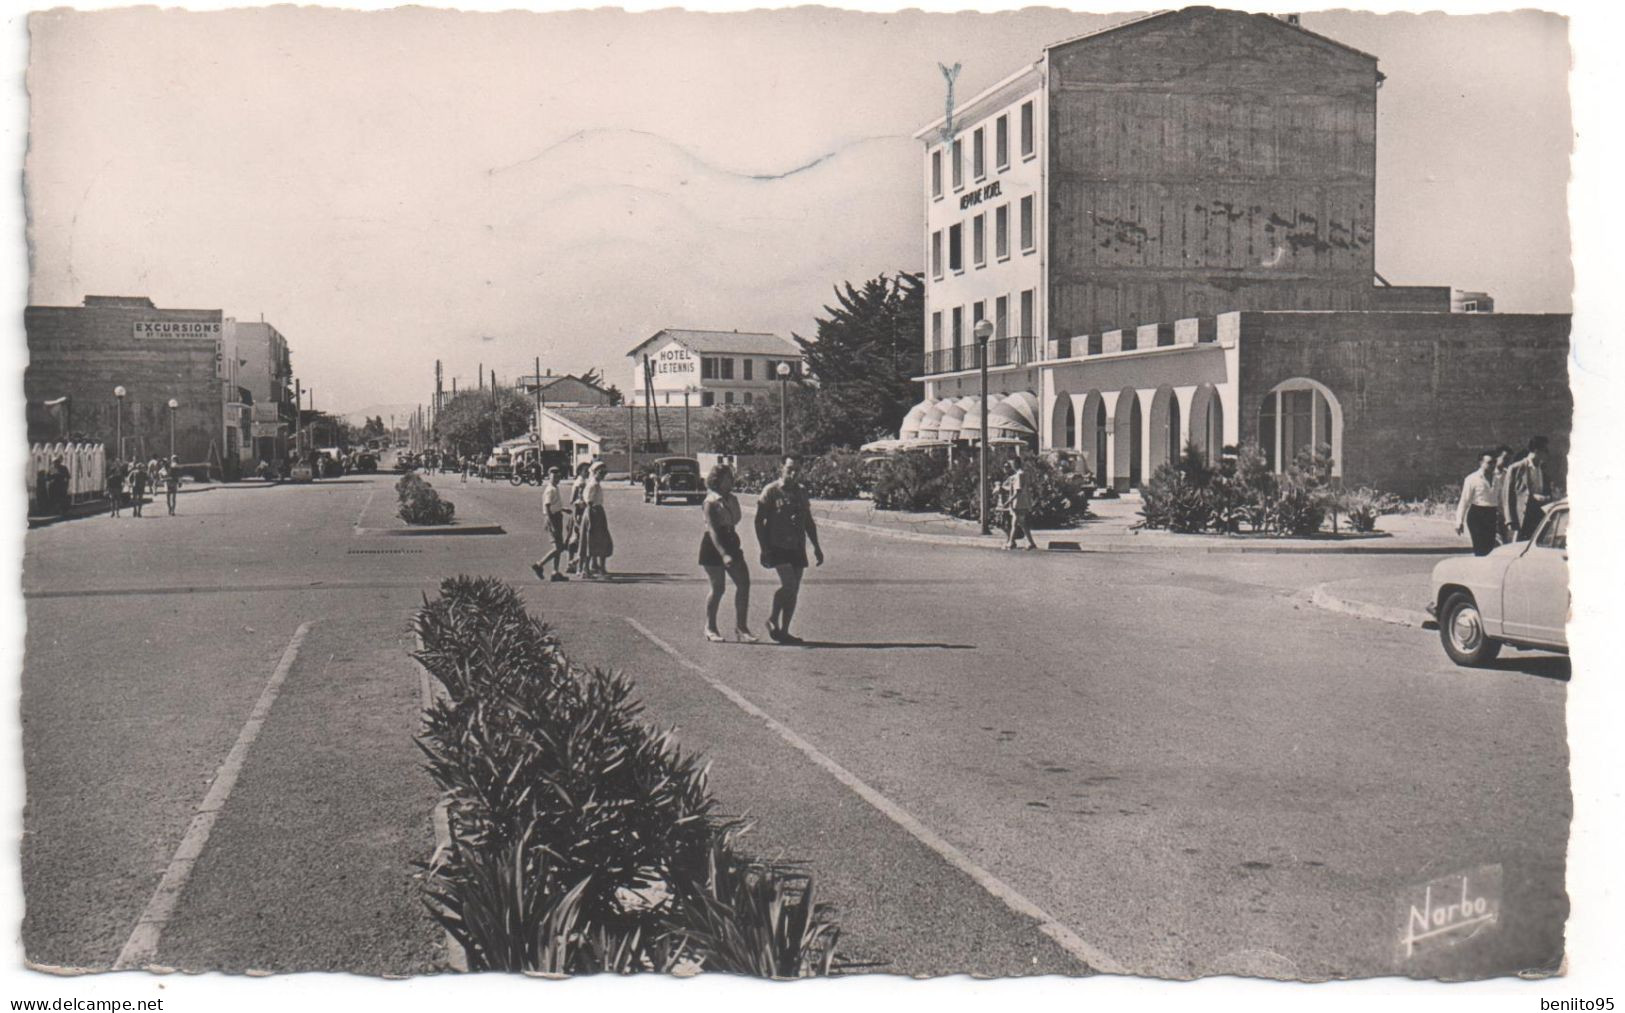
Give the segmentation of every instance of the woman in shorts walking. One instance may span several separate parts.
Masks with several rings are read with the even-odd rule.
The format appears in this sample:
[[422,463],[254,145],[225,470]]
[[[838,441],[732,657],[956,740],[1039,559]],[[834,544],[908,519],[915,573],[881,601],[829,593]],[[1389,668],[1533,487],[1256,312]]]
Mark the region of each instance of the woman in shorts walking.
[[725,640],[717,625],[719,607],[725,592],[727,579],[731,577],[735,586],[736,640],[746,643],[756,643],[760,640],[748,628],[750,579],[737,529],[742,516],[741,506],[733,493],[733,472],[727,465],[717,464],[707,473],[706,484],[709,491],[702,508],[706,527],[701,540],[698,561],[709,577],[710,587],[706,602],[706,623],[704,635],[708,641],[721,642]]
[[797,607],[802,575],[808,564],[806,545],[811,542],[818,566],[823,564],[824,556],[805,490],[799,482],[799,462],[794,456],[786,456],[782,464],[780,478],[767,485],[760,494],[754,525],[761,551],[761,563],[778,574],[781,587],[775,592],[767,627],[769,637],[779,643],[798,644],[804,642],[789,631]]

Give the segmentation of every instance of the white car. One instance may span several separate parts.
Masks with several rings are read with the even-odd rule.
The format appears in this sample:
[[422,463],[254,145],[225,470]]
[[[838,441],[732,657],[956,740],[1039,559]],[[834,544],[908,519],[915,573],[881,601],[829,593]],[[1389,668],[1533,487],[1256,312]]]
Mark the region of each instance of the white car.
[[1432,596],[1427,610],[1436,618],[1444,650],[1459,666],[1483,665],[1496,657],[1502,645],[1567,652],[1566,625],[1570,609],[1566,538],[1569,510],[1566,498],[1550,505],[1532,540],[1501,545],[1483,557],[1454,557],[1440,562],[1432,572]]

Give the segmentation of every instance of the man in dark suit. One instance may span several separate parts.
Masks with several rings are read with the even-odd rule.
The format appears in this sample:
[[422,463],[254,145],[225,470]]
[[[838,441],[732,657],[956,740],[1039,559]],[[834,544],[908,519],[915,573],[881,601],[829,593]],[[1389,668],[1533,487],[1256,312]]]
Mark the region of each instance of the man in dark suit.
[[1551,501],[1550,486],[1545,470],[1549,442],[1544,435],[1530,438],[1527,455],[1509,467],[1506,479],[1502,507],[1503,517],[1509,530],[1515,533],[1515,538],[1520,541],[1530,539],[1544,515],[1546,505]]

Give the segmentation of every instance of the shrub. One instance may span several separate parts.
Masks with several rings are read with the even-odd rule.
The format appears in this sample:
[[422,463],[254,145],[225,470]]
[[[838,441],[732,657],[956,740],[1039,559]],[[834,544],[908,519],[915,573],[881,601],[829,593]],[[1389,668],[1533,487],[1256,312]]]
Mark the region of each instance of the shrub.
[[1279,478],[1277,493],[1270,514],[1270,527],[1275,533],[1301,536],[1313,534],[1320,530],[1332,505],[1330,453],[1317,448],[1302,450]]
[[938,487],[945,470],[943,462],[934,455],[919,453],[904,453],[875,466],[875,475],[872,493],[875,506],[880,509],[900,511],[919,511],[936,509]]
[[439,497],[430,484],[414,472],[408,472],[395,484],[400,505],[397,513],[405,523],[416,525],[440,525],[452,523],[455,510],[454,504]]
[[430,774],[450,803],[451,845],[427,871],[427,902],[433,915],[467,951],[470,970],[518,970],[557,973],[664,971],[682,964],[778,976],[828,972],[837,932],[827,907],[812,903],[811,881],[801,872],[740,857],[734,844],[739,825],[717,816],[702,763],[677,749],[670,735],[640,722],[641,707],[623,676],[571,666],[553,632],[528,613],[515,590],[495,580],[458,577],[446,581],[413,619],[422,646],[415,655],[445,689],[447,698],[429,707],[420,741]]
[[802,464],[801,482],[810,498],[818,499],[854,499],[870,488],[870,478],[863,454],[850,450],[836,449],[819,456],[806,459]]
[[1381,515],[1398,512],[1401,502],[1396,496],[1369,487],[1364,487],[1350,491],[1343,491],[1338,494],[1335,501],[1337,509],[1348,518],[1350,525],[1356,532],[1367,533],[1375,531],[1378,519]]

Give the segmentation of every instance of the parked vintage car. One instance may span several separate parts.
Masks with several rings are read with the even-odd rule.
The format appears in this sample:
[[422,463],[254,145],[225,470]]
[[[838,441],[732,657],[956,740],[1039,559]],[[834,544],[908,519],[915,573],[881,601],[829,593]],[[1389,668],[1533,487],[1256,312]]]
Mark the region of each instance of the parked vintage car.
[[1482,665],[1494,659],[1504,643],[1519,648],[1567,652],[1566,625],[1570,606],[1566,538],[1570,506],[1565,498],[1552,504],[1531,540],[1501,545],[1482,557],[1454,557],[1440,562],[1432,572],[1432,594],[1427,610],[1436,618],[1444,650],[1457,665]]
[[690,503],[699,503],[705,499],[706,490],[697,459],[689,457],[667,457],[658,459],[651,466],[648,478],[653,480],[645,482],[645,501],[659,505],[669,499],[680,499]]

